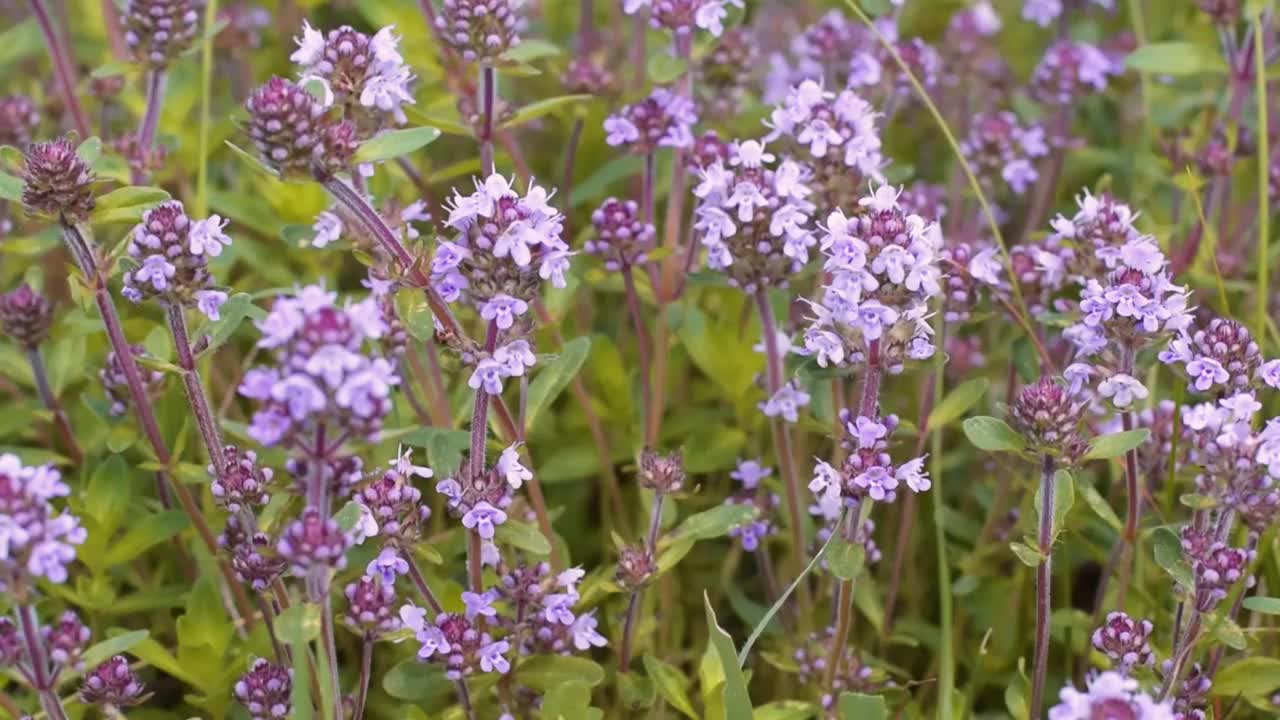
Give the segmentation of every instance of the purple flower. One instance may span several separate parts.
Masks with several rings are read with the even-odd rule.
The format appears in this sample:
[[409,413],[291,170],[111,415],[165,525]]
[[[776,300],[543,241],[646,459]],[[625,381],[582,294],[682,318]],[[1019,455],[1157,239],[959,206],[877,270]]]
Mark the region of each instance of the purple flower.
[[801,389],[796,381],[788,381],[770,398],[759,405],[760,410],[768,417],[783,417],[787,422],[796,423],[799,418],[799,409],[808,405],[811,397]]
[[1087,679],[1087,692],[1081,692],[1070,686],[1063,688],[1060,694],[1061,702],[1050,709],[1048,713],[1049,720],[1096,720],[1100,718],[1122,718],[1134,720],[1175,720],[1169,702],[1158,703],[1148,695],[1139,691],[1138,680],[1108,670]]
[[480,501],[474,507],[463,515],[462,524],[468,529],[474,530],[484,539],[488,540],[494,538],[495,526],[504,523],[507,519],[507,513],[485,501]]
[[528,302],[504,294],[500,294],[491,298],[480,307],[480,313],[482,318],[496,323],[497,327],[501,329],[509,329],[513,324],[515,318],[524,314],[528,309]]
[[859,448],[872,448],[883,438],[887,435],[887,428],[882,424],[871,418],[858,416],[850,429],[857,440]]
[[739,460],[735,470],[730,472],[730,477],[740,482],[745,490],[754,490],[761,481],[770,476],[772,472],[771,468],[762,465],[759,460]]
[[510,669],[510,664],[505,655],[511,649],[509,644],[505,639],[486,644],[480,648],[480,667],[486,672],[496,672],[500,674],[506,674]]
[[1229,374],[1218,361],[1211,358],[1202,357],[1189,361],[1186,366],[1187,373],[1194,379],[1194,387],[1200,391],[1207,391],[1216,384],[1225,384],[1229,378]]
[[365,571],[368,575],[380,578],[384,586],[393,586],[397,576],[408,574],[410,569],[407,561],[400,556],[394,548],[384,547],[376,558],[369,563]]
[[852,479],[854,484],[866,490],[871,498],[878,501],[883,500],[898,486],[898,481],[885,466],[873,465]]
[[906,483],[909,488],[915,492],[923,492],[930,489],[931,483],[927,473],[923,471],[924,456],[909,461],[899,466],[895,472],[895,478]]
[[491,590],[481,594],[468,591],[462,593],[461,598],[465,606],[465,615],[469,620],[473,620],[478,616],[493,618],[497,616],[497,611],[491,604],[497,595]]
[[499,475],[505,479],[512,489],[519,489],[525,481],[533,479],[533,474],[521,464],[516,444],[503,449],[496,464],[495,469]]
[[478,362],[468,381],[468,386],[475,390],[482,390],[491,395],[500,395],[503,387],[502,381],[507,375],[504,366],[493,358],[484,358]]
[[1259,371],[1259,375],[1265,384],[1274,389],[1280,389],[1280,359],[1268,361],[1262,365]]
[[579,615],[574,621],[571,627],[571,632],[575,649],[586,651],[594,647],[605,647],[608,643],[607,639],[596,631],[598,623],[595,617],[595,610]]
[[1142,383],[1131,376],[1122,373],[1118,373],[1103,380],[1098,387],[1099,394],[1105,398],[1110,398],[1117,408],[1126,408],[1132,404],[1135,399],[1141,400],[1148,397],[1148,391]]

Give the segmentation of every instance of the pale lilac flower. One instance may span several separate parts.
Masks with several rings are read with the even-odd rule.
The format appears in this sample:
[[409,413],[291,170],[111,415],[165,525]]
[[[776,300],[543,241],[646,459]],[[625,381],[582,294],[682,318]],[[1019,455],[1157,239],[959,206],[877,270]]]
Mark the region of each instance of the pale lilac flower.
[[1048,720],[1097,720],[1101,718],[1122,718],[1134,720],[1174,720],[1175,716],[1169,702],[1159,703],[1147,694],[1140,691],[1138,680],[1113,671],[1106,671],[1087,678],[1087,691],[1081,692],[1070,686],[1063,688],[1060,694],[1061,702],[1048,710]]
[[1147,398],[1149,393],[1141,382],[1129,375],[1120,372],[1103,380],[1098,387],[1098,392],[1102,397],[1111,399],[1118,408],[1128,408],[1135,399],[1140,400]]
[[497,594],[490,590],[479,594],[469,591],[464,591],[461,596],[465,609],[465,615],[469,620],[473,620],[478,616],[494,619],[497,615],[497,610],[491,605]]
[[495,322],[498,328],[505,330],[512,326],[516,317],[524,315],[528,310],[528,303],[523,300],[504,294],[500,294],[491,298],[480,307],[480,314],[483,319]]
[[759,405],[760,410],[768,417],[774,417],[781,416],[785,421],[793,423],[798,422],[800,408],[807,406],[810,400],[810,396],[802,390],[795,381],[790,381],[785,384],[770,398]]
[[462,525],[470,530],[474,530],[484,539],[493,539],[496,526],[507,521],[507,513],[485,501],[481,501],[462,516]]
[[324,211],[318,214],[312,228],[315,234],[312,240],[312,247],[322,248],[339,239],[344,229],[341,218],[335,213],[331,211]]
[[1079,393],[1085,384],[1089,382],[1092,377],[1095,373],[1095,369],[1091,366],[1085,363],[1080,363],[1076,362],[1066,367],[1063,373],[1064,378],[1068,381],[1070,394],[1074,395]]
[[906,483],[909,488],[915,492],[924,492],[930,489],[931,483],[927,473],[923,469],[925,457],[923,456],[911,460],[899,466],[894,473],[895,479]]
[[595,610],[577,616],[571,627],[571,632],[575,649],[582,651],[587,651],[594,647],[605,647],[608,643],[607,639],[596,630],[598,623],[595,617]]
[[1280,389],[1280,359],[1268,361],[1262,365],[1259,372],[1259,376],[1266,385],[1274,389]]
[[868,495],[873,499],[878,501],[883,500],[898,486],[898,480],[886,467],[879,465],[874,465],[854,477],[853,481],[855,485],[866,490]]
[[394,548],[386,547],[370,562],[365,571],[368,575],[380,578],[385,586],[393,586],[398,575],[408,574],[410,570],[408,563]]
[[739,460],[734,471],[730,471],[730,477],[740,482],[745,489],[751,490],[757,488],[760,482],[772,474],[771,468],[762,465],[759,460]]
[[215,290],[202,290],[195,294],[197,309],[210,320],[215,321],[220,320],[220,308],[228,300],[226,292]]
[[1194,387],[1201,392],[1208,390],[1217,384],[1223,384],[1227,382],[1229,374],[1218,361],[1211,358],[1204,357],[1194,359],[1187,363],[1186,368],[1188,373],[1194,380]]
[[484,358],[479,361],[468,381],[468,386],[475,390],[482,390],[491,395],[500,395],[503,387],[502,381],[507,376],[504,366],[496,360],[491,358]]
[[510,650],[510,644],[505,639],[484,645],[480,650],[480,666],[486,672],[496,672],[503,675],[510,670],[510,664],[504,654]]
[[503,450],[495,466],[496,471],[507,483],[513,489],[519,489],[525,481],[531,480],[533,476],[532,472],[523,466],[520,461],[517,445],[511,445]]

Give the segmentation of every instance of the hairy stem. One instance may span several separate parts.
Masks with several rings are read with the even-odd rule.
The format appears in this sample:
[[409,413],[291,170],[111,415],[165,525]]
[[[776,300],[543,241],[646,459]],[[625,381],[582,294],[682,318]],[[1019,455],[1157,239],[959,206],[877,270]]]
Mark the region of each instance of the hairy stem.
[[82,463],[84,456],[60,401],[52,390],[40,352],[36,346],[26,350],[27,357],[41,402],[53,415],[54,424],[72,463],[78,465]]
[[415,587],[422,596],[424,600],[435,614],[443,612],[442,606],[419,569],[416,561],[407,550],[402,554],[408,562],[409,570],[409,575]]
[[653,417],[654,412],[651,373],[652,343],[644,317],[634,278],[633,270],[630,264],[622,263],[621,272],[623,277],[627,307],[632,319],[636,334],[642,406],[644,447],[653,447],[657,440],[655,434],[657,425]]
[[370,682],[374,639],[366,635],[362,641],[361,661],[360,672],[353,716],[354,720],[363,720]]
[[[837,590],[834,610],[836,614],[835,626],[826,663],[825,683],[823,687],[828,691],[833,691],[835,678],[844,655],[853,618],[853,595],[855,578],[840,579]],[[853,517],[852,508],[846,509],[842,517],[842,521],[835,531],[842,534],[845,541],[851,543],[857,542],[857,533],[866,523],[874,503],[869,497],[860,501],[856,521]]]
[[135,166],[132,171],[132,180],[134,184],[144,184],[148,178],[145,168],[148,155],[154,146],[160,113],[164,100],[168,72],[163,68],[153,68],[148,72],[146,106],[137,136],[137,147],[141,155],[139,159],[144,167]]
[[1040,492],[1039,525],[1038,543],[1042,559],[1036,570],[1036,605],[1035,638],[1030,713],[1034,717],[1039,717],[1043,696],[1048,660],[1050,615],[1052,610],[1051,598],[1052,576],[1052,553],[1055,486],[1055,462],[1053,456],[1045,454],[1043,459]]
[[480,74],[480,96],[478,104],[481,112],[481,126],[479,132],[479,138],[481,149],[481,164],[482,174],[487,177],[495,172],[493,139],[494,135],[494,121],[497,90],[497,75],[496,70],[492,65],[486,64],[481,67]]
[[44,0],[30,0],[31,7],[40,27],[48,49],[61,95],[72,118],[74,128],[82,140],[91,137],[91,132],[89,124],[76,92],[76,74],[74,62],[53,24]]
[[224,446],[212,411],[197,370],[185,319],[185,312],[181,305],[171,303],[164,306],[179,365],[183,369],[182,378],[188,401],[210,460],[217,473],[222,473],[225,465]]
[[[630,596],[625,616],[622,639],[619,648],[619,672],[628,672],[630,664],[635,626],[637,619],[640,601],[644,590],[636,589]],[[650,521],[645,543],[645,553],[652,560],[656,558],[656,546],[660,527],[665,495],[658,492],[654,498],[650,513]]]

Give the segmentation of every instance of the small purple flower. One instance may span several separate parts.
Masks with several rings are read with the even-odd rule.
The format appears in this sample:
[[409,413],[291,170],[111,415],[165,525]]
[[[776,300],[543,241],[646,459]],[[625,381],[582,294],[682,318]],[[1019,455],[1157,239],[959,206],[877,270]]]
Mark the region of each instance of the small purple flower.
[[891,474],[886,466],[875,465],[868,468],[853,479],[854,484],[866,490],[871,498],[878,501],[883,500],[898,486],[898,479]]
[[1264,383],[1268,386],[1274,389],[1280,389],[1280,359],[1265,362],[1261,367],[1259,371],[1259,375]]
[[1093,676],[1087,679],[1087,691],[1081,692],[1070,686],[1063,688],[1060,694],[1061,702],[1048,710],[1048,720],[1095,720],[1112,718],[1130,720],[1174,720],[1173,712],[1168,702],[1158,703],[1147,694],[1140,692],[1137,680],[1109,670]]
[[930,489],[931,483],[927,473],[923,471],[925,456],[911,460],[899,466],[895,472],[895,478],[906,483],[909,488],[915,492],[924,492]]
[[1188,373],[1194,380],[1194,387],[1200,391],[1207,391],[1215,385],[1226,383],[1229,378],[1229,374],[1218,361],[1211,358],[1201,357],[1187,363],[1186,368]]
[[852,429],[852,433],[857,439],[859,448],[872,448],[883,438],[887,435],[887,428],[882,424],[871,418],[860,416],[855,419]]
[[503,379],[507,376],[503,365],[493,358],[484,358],[478,362],[468,381],[468,386],[475,390],[482,390],[491,395],[500,395],[503,387]]
[[365,571],[368,575],[380,578],[384,586],[393,586],[398,575],[408,574],[410,569],[408,563],[394,548],[384,547],[377,557],[369,563]]
[[496,596],[493,590],[480,594],[468,591],[464,591],[461,596],[465,609],[465,615],[468,620],[473,620],[478,616],[494,619],[497,615],[497,610],[491,605]]
[[1141,382],[1131,376],[1121,373],[1117,373],[1099,383],[1098,392],[1103,398],[1110,398],[1117,408],[1127,408],[1136,400],[1141,400],[1148,397],[1149,392]]
[[462,523],[468,530],[474,530],[484,539],[488,540],[493,539],[496,525],[500,525],[507,520],[507,513],[485,501],[480,501],[472,509],[463,515]]
[[132,671],[126,658],[117,654],[90,671],[85,677],[80,690],[80,700],[87,705],[108,705],[118,708],[130,707],[142,702],[145,691],[145,687]]
[[505,640],[500,640],[495,642],[491,642],[481,647],[480,652],[480,665],[482,670],[486,672],[496,672],[500,674],[506,674],[510,669],[510,664],[505,654],[510,650],[510,644]]
[[605,647],[608,643],[607,639],[596,631],[598,623],[595,617],[595,610],[577,616],[571,627],[571,631],[575,648],[581,651],[586,651],[594,647]]
[[807,406],[810,400],[810,396],[802,390],[795,381],[790,381],[785,384],[770,398],[759,405],[760,410],[768,417],[782,417],[788,422],[794,423],[798,421],[800,408]]
[[740,482],[745,490],[754,490],[760,482],[772,474],[771,468],[762,465],[759,460],[739,460],[735,470],[730,472],[730,477]]
[[523,300],[504,294],[500,294],[491,298],[480,307],[480,314],[483,319],[494,322],[501,329],[508,329],[513,325],[515,318],[524,315],[528,309],[528,303]]
[[512,489],[519,489],[524,482],[533,478],[533,473],[521,464],[516,444],[504,449],[500,455],[495,468],[498,474],[505,479]]

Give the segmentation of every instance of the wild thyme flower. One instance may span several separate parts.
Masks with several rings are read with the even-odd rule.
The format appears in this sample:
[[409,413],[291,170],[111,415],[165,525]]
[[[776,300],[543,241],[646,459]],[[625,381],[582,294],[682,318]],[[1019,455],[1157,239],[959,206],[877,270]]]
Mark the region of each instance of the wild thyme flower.
[[219,309],[227,298],[227,293],[213,288],[214,282],[208,267],[211,258],[219,256],[232,239],[224,233],[226,221],[216,214],[202,220],[190,221],[181,202],[170,201],[146,211],[141,221],[131,232],[127,252],[134,266],[125,272],[123,295],[135,303],[147,298],[157,298],[164,302],[185,307],[194,306],[211,320],[219,320]]
[[907,359],[920,360],[931,357],[935,349],[931,337],[928,302],[942,292],[938,255],[942,242],[938,226],[904,210],[898,201],[899,191],[885,185],[861,201],[860,214],[848,218],[840,209],[829,214],[821,246],[827,258],[824,267],[831,281],[823,287],[819,301],[810,303],[814,319],[805,333],[805,353],[813,355],[820,366],[846,367],[865,363],[873,342],[878,347],[876,362],[892,373],[900,372]]
[[118,708],[130,707],[142,703],[147,689],[134,673],[125,657],[116,655],[96,667],[85,676],[79,692],[81,702],[87,705],[97,705]]
[[290,716],[292,691],[292,670],[274,664],[265,659],[259,658],[253,661],[248,671],[240,677],[233,687],[235,698],[246,707],[252,720],[284,720]]
[[315,285],[301,288],[296,295],[277,298],[266,318],[256,324],[264,335],[257,345],[274,354],[274,363],[254,368],[247,373],[239,389],[241,395],[259,402],[249,429],[250,436],[265,446],[285,444],[305,450],[322,427],[329,438],[376,438],[384,418],[391,408],[390,391],[400,381],[390,363],[382,357],[371,357],[364,346],[382,337],[386,330],[377,301],[373,298],[337,306],[337,294]]
[[447,506],[453,515],[460,518],[463,526],[470,530],[474,530],[485,540],[492,540],[498,525],[505,523],[508,518],[507,510],[512,504],[514,491],[519,489],[523,482],[532,478],[532,473],[520,463],[516,446],[510,446],[499,455],[496,462],[479,477],[472,477],[471,463],[464,460],[455,476],[448,477],[436,484],[436,491],[448,498]]
[[517,11],[522,3],[517,0],[444,0],[435,24],[446,42],[467,61],[490,63],[500,58],[503,53],[519,44],[521,19]]
[[1188,326],[1176,337],[1170,340],[1168,349],[1160,353],[1159,358],[1164,364],[1181,365],[1188,378],[1188,387],[1197,392],[1240,392],[1256,385],[1258,380],[1266,381],[1260,371],[1263,363],[1259,347],[1247,327],[1237,321],[1215,317],[1202,327]]
[[1256,551],[1232,547],[1222,542],[1214,542],[1202,556],[1193,560],[1192,569],[1194,576],[1194,592],[1196,609],[1203,613],[1210,612],[1228,595],[1230,588],[1244,577],[1249,565],[1256,555]]
[[603,126],[607,134],[606,141],[610,146],[623,147],[632,153],[642,155],[650,153],[662,147],[686,148],[693,144],[692,126],[699,120],[692,101],[666,88],[659,87],[654,89],[646,98],[623,108],[605,119]]
[[253,141],[263,162],[286,178],[309,177],[325,177],[346,170],[357,145],[355,125],[345,120],[336,120],[328,114],[326,106],[305,89],[286,79],[274,77],[253,91],[246,103],[249,119],[244,129]]
[[791,89],[784,101],[773,109],[766,124],[772,130],[764,139],[769,142],[786,137],[788,148],[795,148],[795,155],[809,171],[802,179],[824,200],[823,210],[829,212],[856,200],[865,189],[869,181],[884,182],[882,171],[885,164],[881,151],[881,142],[876,125],[878,114],[873,111],[869,103],[849,89],[837,93],[825,90],[819,81],[805,80]]
[[625,0],[623,6],[624,12],[629,15],[634,14],[644,8],[648,8],[651,26],[656,29],[666,28],[678,35],[691,35],[695,26],[708,31],[712,36],[719,37],[724,31],[724,20],[728,13],[727,7],[731,6],[743,8],[743,0]]
[[698,176],[716,162],[728,163],[731,151],[730,143],[722,140],[714,130],[709,130],[694,138],[694,144],[687,150],[685,156],[686,170],[694,175]]
[[1049,377],[1043,377],[1038,381],[1023,388],[1008,409],[1012,426],[1027,439],[1032,449],[1037,452],[1049,453],[1062,458],[1069,463],[1085,449],[1079,428],[1087,406],[1084,400],[1073,395],[1070,390]]
[[1037,124],[1023,125],[1013,113],[1006,111],[982,113],[972,120],[969,134],[961,144],[961,150],[987,186],[992,188],[1000,180],[1016,195],[1022,195],[1039,177],[1036,165],[1037,159],[1047,155],[1049,151],[1043,128]]
[[1044,103],[1066,105],[1092,92],[1101,92],[1106,89],[1109,75],[1114,73],[1113,63],[1096,47],[1086,43],[1069,40],[1059,40],[1049,47],[1031,77],[1031,92]]
[[[1063,13],[1065,4],[1083,5],[1083,0],[1023,0],[1022,15],[1023,19],[1033,22],[1042,27],[1047,27]],[[1109,11],[1114,10],[1114,0],[1092,0],[1093,3]]]
[[705,113],[715,117],[725,118],[732,117],[741,109],[749,81],[756,68],[759,54],[758,44],[753,33],[744,27],[735,27],[724,33],[710,50],[697,61],[694,70],[696,77],[694,85],[701,108]]
[[570,60],[566,69],[561,78],[561,82],[567,92],[573,94],[607,95],[615,87],[616,78],[613,72],[602,62],[591,56],[579,55]]
[[346,25],[323,34],[304,20],[303,36],[294,40],[298,48],[289,58],[302,67],[300,83],[304,85],[311,79],[319,80],[325,87],[325,106],[333,103],[346,108],[362,107],[371,112],[375,111],[389,114],[398,125],[407,122],[401,106],[416,103],[410,88],[414,76],[399,51],[400,38],[394,33],[394,26],[383,27],[372,38]]
[[750,294],[762,287],[785,286],[791,275],[799,271],[809,260],[809,250],[815,243],[810,227],[810,214],[815,207],[806,199],[810,191],[803,181],[801,166],[787,159],[775,164],[776,158],[759,140],[733,142],[727,164],[717,160],[701,174],[701,182],[692,190],[699,201],[696,211],[695,235],[707,250],[707,267],[724,273],[730,284]]
[[1200,10],[1210,17],[1216,25],[1233,29],[1239,21],[1241,13],[1241,0],[1197,0],[1197,4]]
[[15,94],[0,97],[0,145],[8,145],[21,149],[25,148],[30,142],[39,124],[41,115],[34,101],[28,96]]
[[647,252],[654,247],[655,228],[642,220],[638,204],[633,201],[625,201],[609,198],[593,212],[591,218],[596,234],[585,242],[584,249],[587,253],[601,256],[607,270],[618,271],[624,266],[634,266],[642,264],[647,260]]
[[[534,564],[498,565],[499,583],[485,594],[464,593],[463,600],[473,615],[486,614],[496,623],[505,627],[509,638],[520,638],[520,645],[514,649],[521,655],[544,654],[569,654],[607,645],[607,640],[597,631],[598,623],[593,611],[579,614],[575,608],[580,599],[577,585],[585,573],[580,568],[572,568],[553,575],[549,564],[543,562]],[[505,601],[507,606],[522,609],[514,618],[499,612],[491,604],[499,600]]]
[[29,350],[36,348],[46,339],[52,322],[53,306],[49,299],[34,290],[28,284],[24,283],[13,291],[0,295],[0,330],[14,342],[24,349]]
[[301,517],[286,528],[277,544],[277,553],[289,562],[292,573],[298,577],[306,577],[316,568],[325,567],[341,571],[346,565],[345,554],[350,545],[350,539],[339,527],[336,521],[322,517],[316,509],[308,508]]
[[1095,630],[1091,639],[1094,648],[1108,657],[1121,673],[1127,674],[1140,666],[1149,666],[1153,664],[1154,654],[1149,642],[1153,629],[1153,624],[1148,620],[1136,620],[1122,612],[1110,612],[1106,617],[1104,624]]
[[650,449],[646,449],[640,453],[638,480],[640,486],[660,494],[673,494],[682,491],[685,478],[682,455],[677,451],[664,456]]
[[422,502],[422,494],[413,484],[415,477],[427,479],[435,475],[430,468],[412,464],[411,453],[405,452],[390,463],[388,468],[356,493],[356,501],[368,509],[369,513],[378,525],[378,533],[400,546],[406,547],[419,537],[423,525],[430,517],[431,511],[429,506]]
[[1067,281],[1083,283],[1090,278],[1096,278],[1115,267],[1115,260],[1126,245],[1143,237],[1134,224],[1139,214],[1107,192],[1094,197],[1087,189],[1075,198],[1079,209],[1070,218],[1060,215],[1051,221],[1053,231],[1044,243],[1033,251],[1040,277],[1035,280],[1055,290],[1064,286]]
[[70,489],[54,466],[25,466],[15,454],[0,454],[0,589],[9,592],[28,586],[39,577],[57,585],[66,582],[68,575],[67,568],[75,558],[75,546],[83,543],[88,536],[77,517],[64,510],[57,510],[53,503],[57,498],[70,496]]
[[[824,687],[821,699],[824,708],[833,708],[835,699],[841,692],[866,693],[876,693],[893,684],[891,680],[885,678],[884,673],[863,662],[860,649],[853,647],[847,647],[835,671],[831,674],[832,686],[829,693]],[[822,631],[810,634],[792,653],[800,683],[807,686],[821,687],[825,681],[831,646],[835,630],[829,626]]]
[[[132,401],[127,385],[127,378],[122,367],[118,361],[115,351],[108,351],[103,367],[98,371],[99,378],[110,404],[107,413],[113,417],[123,417]],[[139,370],[145,391],[149,396],[157,394],[163,386],[166,374],[158,370],[149,369],[139,362]],[[130,350],[137,361],[148,357],[144,347],[140,345],[130,345]]]
[[782,102],[795,86],[806,80],[821,82],[825,79],[833,87],[847,87],[852,71],[852,56],[855,52],[869,48],[877,41],[861,23],[834,9],[827,12],[817,21],[792,37],[787,53],[775,53],[769,58],[770,69],[765,81],[763,100],[771,104]]
[[1158,703],[1148,694],[1140,691],[1138,681],[1114,671],[1107,671],[1088,677],[1086,691],[1082,692],[1069,685],[1061,690],[1059,704],[1052,707],[1048,713],[1049,720],[1096,720],[1100,718],[1123,718],[1127,720],[1174,720],[1169,702]]
[[351,628],[364,636],[377,639],[402,628],[397,609],[397,597],[394,587],[375,576],[364,575],[359,581],[347,584],[343,591],[349,605],[344,620]]
[[259,467],[256,453],[250,450],[242,450],[233,445],[227,445],[224,449],[225,462],[223,467],[217,469],[211,464],[208,469],[212,479],[210,490],[217,504],[230,512],[236,513],[246,508],[265,506],[269,499],[269,489],[274,472],[270,467]]
[[495,640],[489,631],[490,622],[487,616],[481,613],[454,614],[441,612],[429,621],[426,617],[426,610],[407,603],[399,611],[402,625],[411,631],[420,645],[417,655],[419,661],[443,665],[446,677],[457,680],[479,673],[505,674],[512,668],[508,655],[512,649],[507,640]]
[[[284,572],[288,565],[288,561],[276,554],[275,546],[266,535],[260,533],[245,537],[236,542],[228,544],[219,542],[230,550],[232,570],[240,581],[247,584],[256,592],[266,592]],[[238,519],[236,515],[228,516],[228,528]]]
[[190,47],[197,34],[204,3],[200,0],[126,0],[121,16],[125,29],[125,41],[136,60],[154,67],[164,67]]
[[93,170],[78,154],[76,146],[69,137],[62,137],[52,141],[33,143],[28,149],[25,158],[22,202],[29,214],[43,215],[55,218],[63,217],[72,224],[83,222],[96,206],[93,186],[96,180]]
[[763,465],[757,460],[739,460],[735,470],[730,472],[730,477],[738,482],[739,488],[725,500],[726,504],[749,505],[758,509],[758,518],[730,529],[729,536],[738,539],[746,552],[753,552],[757,550],[764,539],[777,532],[777,526],[774,518],[781,502],[780,497],[762,487],[760,483],[772,474],[772,469]]
[[82,656],[91,638],[91,631],[83,622],[75,611],[68,610],[62,613],[57,620],[42,627],[41,632],[48,656],[57,667],[80,669],[83,665]]
[[656,559],[642,547],[632,545],[628,545],[621,548],[619,552],[615,581],[622,590],[628,592],[634,592],[644,587],[653,579],[657,572]]
[[894,502],[899,486],[904,484],[915,493],[930,490],[931,482],[924,468],[925,455],[896,465],[888,451],[888,438],[898,424],[898,419],[893,414],[878,418],[854,415],[846,409],[840,415],[843,433],[841,443],[848,454],[839,469],[822,460],[817,461],[809,488],[815,495],[821,513],[827,517],[838,517],[844,508],[855,507],[864,497],[879,502]]
[[1263,407],[1250,392],[1236,394],[1215,402],[1182,407],[1182,444],[1186,453],[1184,465],[1198,470],[1194,480],[1197,493],[1213,498],[1217,505],[1234,510],[1246,524],[1257,533],[1265,532],[1280,512],[1280,419],[1272,418],[1259,430],[1253,430],[1254,416]]

